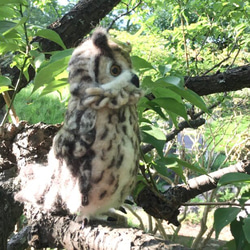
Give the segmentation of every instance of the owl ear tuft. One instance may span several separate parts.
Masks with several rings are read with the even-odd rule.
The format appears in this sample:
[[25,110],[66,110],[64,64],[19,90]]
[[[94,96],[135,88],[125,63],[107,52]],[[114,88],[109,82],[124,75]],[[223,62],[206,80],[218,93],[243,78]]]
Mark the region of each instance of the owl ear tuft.
[[95,30],[92,36],[92,40],[95,46],[96,46],[101,49],[107,48],[108,46],[108,36],[107,31],[103,28],[99,28]]

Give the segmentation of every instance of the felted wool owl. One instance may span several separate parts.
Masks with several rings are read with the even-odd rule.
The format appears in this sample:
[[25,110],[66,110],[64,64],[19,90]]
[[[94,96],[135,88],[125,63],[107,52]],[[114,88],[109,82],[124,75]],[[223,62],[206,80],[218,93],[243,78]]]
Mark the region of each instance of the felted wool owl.
[[[97,215],[119,206],[130,193],[135,185],[139,160],[139,134],[136,105],[143,92],[139,88],[139,79],[133,71],[129,52],[129,46],[116,42],[110,38],[104,29],[99,28],[93,33],[92,37],[76,48],[69,63],[69,79],[71,96],[65,118],[64,124],[53,140],[53,145],[48,157],[48,167],[35,167],[31,179],[23,180],[22,189],[15,197],[18,201],[31,203],[47,211],[52,211],[59,207],[63,207],[73,214],[77,214],[84,219]],[[25,167],[19,176],[24,176]]]

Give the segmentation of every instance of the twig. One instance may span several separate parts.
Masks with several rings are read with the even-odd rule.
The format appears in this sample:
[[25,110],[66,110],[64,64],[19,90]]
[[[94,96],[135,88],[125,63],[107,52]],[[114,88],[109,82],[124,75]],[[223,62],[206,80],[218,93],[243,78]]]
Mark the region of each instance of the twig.
[[[6,121],[9,114],[12,109],[12,106],[19,87],[19,85],[23,76],[24,76],[23,72],[26,65],[26,63],[28,59],[28,54],[31,48],[30,47],[29,41],[28,38],[26,23],[23,24],[25,36],[26,42],[26,47],[27,45],[25,56],[22,67],[21,68],[17,82],[15,86],[14,92],[12,96],[12,98],[9,103],[7,111],[5,114],[3,119],[0,125],[0,128],[4,126],[3,125]],[[20,5],[20,14],[22,18],[23,16],[22,5]]]
[[217,67],[218,67],[224,62],[228,60],[231,56],[231,55],[235,48],[239,39],[237,39],[234,45],[228,54],[228,56],[218,63],[208,70],[201,75],[204,76],[208,74],[210,72]]
[[[180,122],[178,125],[178,130],[177,128],[172,131],[166,135],[166,141],[164,142],[167,142],[175,138],[176,135],[185,128],[197,128],[202,125],[205,124],[205,119],[201,118],[198,118],[200,119],[186,121]],[[142,146],[142,151],[144,154],[149,152],[150,151],[154,148],[154,146],[150,144],[147,144]]]
[[126,204],[121,205],[124,207],[132,213],[138,220],[140,224],[140,228],[141,230],[145,231],[145,227],[141,217],[139,217],[141,216],[137,214],[133,209],[134,208],[132,208],[128,205]]
[[130,13],[138,7],[142,2],[142,0],[140,0],[133,8],[129,10],[128,8],[128,4],[127,7],[127,11],[123,13],[118,16],[113,20],[112,21],[108,27],[107,26],[107,31],[111,29],[115,22],[122,17]]

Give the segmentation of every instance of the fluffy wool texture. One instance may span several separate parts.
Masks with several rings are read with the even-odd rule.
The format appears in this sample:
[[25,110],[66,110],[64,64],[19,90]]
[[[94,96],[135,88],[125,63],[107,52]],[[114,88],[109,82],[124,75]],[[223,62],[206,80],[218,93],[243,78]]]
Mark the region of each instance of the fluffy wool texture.
[[77,214],[82,218],[88,218],[107,211],[110,208],[117,208],[132,190],[135,184],[139,160],[139,132],[137,120],[136,104],[142,95],[142,91],[138,88],[139,80],[132,70],[130,57],[128,51],[122,45],[110,40],[105,30],[97,29],[91,38],[76,48],[69,63],[69,78],[71,97],[63,126],[54,138],[53,145],[48,157],[48,166],[26,166],[21,169],[19,178],[22,182],[22,190],[14,196],[18,201],[31,203],[33,205],[50,212],[62,207],[73,214]]

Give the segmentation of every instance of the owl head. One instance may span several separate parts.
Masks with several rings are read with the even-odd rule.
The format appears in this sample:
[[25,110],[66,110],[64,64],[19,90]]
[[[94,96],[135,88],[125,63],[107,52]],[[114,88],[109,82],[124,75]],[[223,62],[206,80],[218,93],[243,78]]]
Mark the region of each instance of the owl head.
[[[118,98],[120,101],[117,106],[124,105],[128,103],[130,99],[134,102],[138,100],[137,96],[140,92],[139,87],[139,77],[133,72],[131,60],[129,54],[130,50],[130,46],[116,41],[110,38],[109,37],[105,29],[99,28],[94,31],[94,32],[90,39],[87,40],[78,47],[74,51],[68,67],[69,73],[70,93],[74,96],[81,98],[83,105],[91,105],[96,104],[97,101],[104,100],[102,105],[106,104],[111,101],[116,104]],[[121,100],[123,95],[125,96],[125,100]],[[135,94],[136,92],[136,98],[133,98]],[[130,97],[132,95],[132,100]]]

